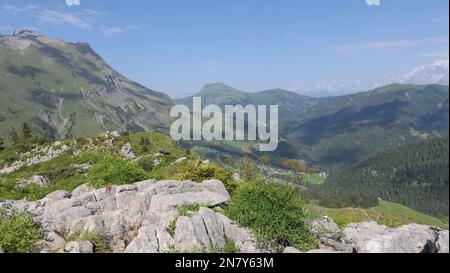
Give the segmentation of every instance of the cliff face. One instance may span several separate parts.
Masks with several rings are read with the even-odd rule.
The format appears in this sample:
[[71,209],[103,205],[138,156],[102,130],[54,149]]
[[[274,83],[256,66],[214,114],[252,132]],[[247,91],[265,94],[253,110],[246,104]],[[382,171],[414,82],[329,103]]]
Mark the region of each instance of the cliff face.
[[167,95],[150,90],[128,79],[112,68],[86,43],[67,43],[63,41],[42,36],[27,30],[21,30],[14,33],[10,36],[0,36],[0,94],[2,98],[0,104],[0,134],[4,134],[10,127],[19,125],[23,122],[28,122],[37,130],[43,132],[48,136],[54,138],[64,138],[72,136],[91,136],[106,130],[163,130],[168,127],[169,111],[173,103]]

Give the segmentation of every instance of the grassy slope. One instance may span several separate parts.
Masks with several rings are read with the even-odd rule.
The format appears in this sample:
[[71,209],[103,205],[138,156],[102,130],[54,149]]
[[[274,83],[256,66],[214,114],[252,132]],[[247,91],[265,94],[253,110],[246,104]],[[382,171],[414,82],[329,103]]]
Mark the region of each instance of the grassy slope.
[[376,207],[368,209],[350,208],[337,209],[321,208],[316,208],[319,212],[332,218],[333,218],[340,227],[344,227],[349,224],[373,220],[381,224],[392,227],[396,227],[412,223],[441,227],[442,228],[449,229],[449,224],[435,217],[429,216],[402,205],[386,201],[380,201],[379,205]]
[[[87,45],[71,44],[62,41],[40,37],[36,39],[24,40],[7,36],[0,39],[0,94],[2,98],[0,102],[0,136],[5,136],[7,130],[13,126],[18,127],[23,121],[31,124],[36,131],[45,132],[47,136],[62,139],[73,136],[94,136],[106,130],[116,130],[120,128],[126,130],[143,129],[151,129],[158,130],[168,126],[168,112],[172,103],[167,95],[150,90],[125,78],[110,67]],[[27,43],[31,44],[25,47]]]
[[[187,152],[179,148],[177,144],[164,134],[153,132],[145,132],[118,137],[114,151],[110,151],[105,147],[103,137],[99,137],[84,139],[85,138],[78,139],[76,143],[72,140],[64,141],[72,147],[67,153],[42,164],[24,167],[13,173],[6,175],[0,175],[0,199],[13,200],[18,200],[22,199],[35,200],[45,197],[49,193],[59,190],[66,190],[70,192],[77,187],[87,182],[88,171],[78,169],[74,166],[86,163],[92,165],[96,164],[107,153],[118,154],[124,143],[130,143],[134,151],[139,158],[145,158],[152,162],[154,155],[160,152],[165,152],[161,165],[148,173],[149,178],[161,179],[170,178],[170,174],[177,170],[169,163],[181,157],[191,157]],[[24,187],[18,187],[17,181],[24,180],[28,180],[34,175],[41,175],[49,179],[52,184],[48,187],[42,187],[31,185]],[[141,137],[149,139],[149,145],[141,145]],[[0,151],[0,159],[11,152],[8,150]],[[0,161],[0,167],[6,162]]]

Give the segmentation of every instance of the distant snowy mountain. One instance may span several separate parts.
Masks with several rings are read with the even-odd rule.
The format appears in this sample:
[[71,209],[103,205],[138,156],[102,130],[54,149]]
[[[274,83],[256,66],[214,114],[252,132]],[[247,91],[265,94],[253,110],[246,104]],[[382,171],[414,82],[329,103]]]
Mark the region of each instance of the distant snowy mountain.
[[346,95],[374,89],[387,85],[397,81],[394,79],[387,79],[365,80],[359,80],[349,81],[334,79],[333,81],[320,83],[313,87],[294,90],[293,91],[307,96],[319,98],[321,97],[336,96]]
[[367,80],[360,80],[348,81],[336,79],[328,82],[324,82],[308,88],[295,89],[290,90],[307,96],[320,98],[321,97],[345,95],[370,90],[394,83],[412,84],[423,85],[432,84],[449,85],[449,60],[439,60],[430,65],[422,65],[413,69],[412,71],[402,76],[393,76],[389,78],[383,78]]
[[415,84],[436,84],[449,85],[449,60],[442,60],[434,63],[430,65],[423,65],[416,68],[412,71],[404,76],[402,83]]

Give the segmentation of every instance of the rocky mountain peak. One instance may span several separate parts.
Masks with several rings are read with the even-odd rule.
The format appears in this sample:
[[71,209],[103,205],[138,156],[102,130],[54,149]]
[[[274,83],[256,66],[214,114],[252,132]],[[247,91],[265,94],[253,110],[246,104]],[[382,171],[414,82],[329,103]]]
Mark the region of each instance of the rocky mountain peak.
[[21,38],[35,38],[41,36],[40,34],[34,32],[30,29],[26,28],[23,28],[18,30],[14,29],[12,30],[11,35],[11,36]]

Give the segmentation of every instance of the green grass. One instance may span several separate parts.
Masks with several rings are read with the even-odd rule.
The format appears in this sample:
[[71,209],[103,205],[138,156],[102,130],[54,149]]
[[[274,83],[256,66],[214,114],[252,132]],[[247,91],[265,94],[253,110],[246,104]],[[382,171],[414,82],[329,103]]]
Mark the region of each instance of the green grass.
[[238,253],[240,252],[240,249],[236,247],[235,242],[232,240],[228,238],[225,238],[225,246],[223,252],[231,254]]
[[[116,143],[116,152],[119,152],[125,143],[130,143],[132,147],[134,152],[139,156],[150,155],[152,156],[158,153],[164,152],[168,156],[172,157],[176,159],[183,157],[187,157],[188,153],[180,148],[170,137],[161,133],[153,132],[141,132],[137,133],[134,133],[127,136],[123,136],[119,137]],[[148,139],[149,143],[145,144],[141,143],[141,138]]]
[[89,172],[88,184],[94,187],[98,188],[110,185],[118,185],[131,184],[137,182],[142,181],[148,178],[147,173],[135,163],[117,157],[106,155],[103,159],[96,164]]
[[366,210],[370,217],[379,223],[394,227],[403,225],[405,224],[414,223],[426,225],[435,226],[447,229],[450,228],[448,224],[437,218],[423,214],[407,207],[396,203],[385,201],[381,201],[377,207]]
[[35,247],[34,246],[37,241],[44,238],[44,233],[42,229],[34,223],[30,217],[27,214],[14,212],[11,217],[7,218],[4,217],[2,211],[0,211],[0,245],[4,252],[9,253],[31,253],[35,251]]
[[167,228],[167,231],[173,238],[175,235],[177,222],[178,218],[176,218],[172,220]]
[[352,208],[345,208],[341,209],[327,209],[322,213],[332,218],[338,226],[342,228],[352,223],[356,223],[368,221],[372,220],[364,209]]
[[[104,155],[97,152],[85,152],[79,155],[67,154],[53,159],[47,162],[37,165],[24,167],[13,173],[0,177],[0,199],[11,200],[19,200],[23,199],[30,200],[38,200],[55,191],[60,190],[72,191],[77,187],[88,182],[85,171],[79,170],[73,167],[74,164],[95,164]],[[22,187],[18,185],[17,181],[30,179],[34,175],[41,175],[50,180],[51,184],[47,187],[40,187],[36,185],[30,185]]]
[[305,181],[307,184],[314,185],[319,185],[324,183],[326,179],[326,178],[316,174],[312,175],[310,175],[305,177]]
[[110,252],[110,250],[105,239],[95,231],[78,231],[73,234],[67,238],[66,237],[66,241],[88,241],[93,244],[95,249],[95,253],[106,253]]
[[262,182],[250,183],[241,185],[231,200],[226,210],[226,215],[244,226],[251,228],[254,232],[261,247],[266,247],[270,249],[274,249],[279,247],[292,246],[302,250],[309,250],[314,246],[315,242],[314,238],[310,235],[307,224],[307,213],[303,202],[299,197],[299,193],[296,188],[286,185],[261,181]]
[[395,228],[404,225],[414,223],[439,227],[441,228],[448,229],[449,227],[448,223],[435,217],[429,216],[399,204],[386,201],[380,201],[378,206],[368,209],[353,208],[333,209],[325,208],[327,209],[319,209],[321,213],[330,217],[335,221],[338,226],[342,228],[348,225],[348,224],[369,221],[373,220],[380,224]]
[[178,212],[179,216],[182,216],[191,217],[197,213],[200,210],[201,206],[200,204],[196,203],[192,204],[185,204],[181,206],[178,208]]

